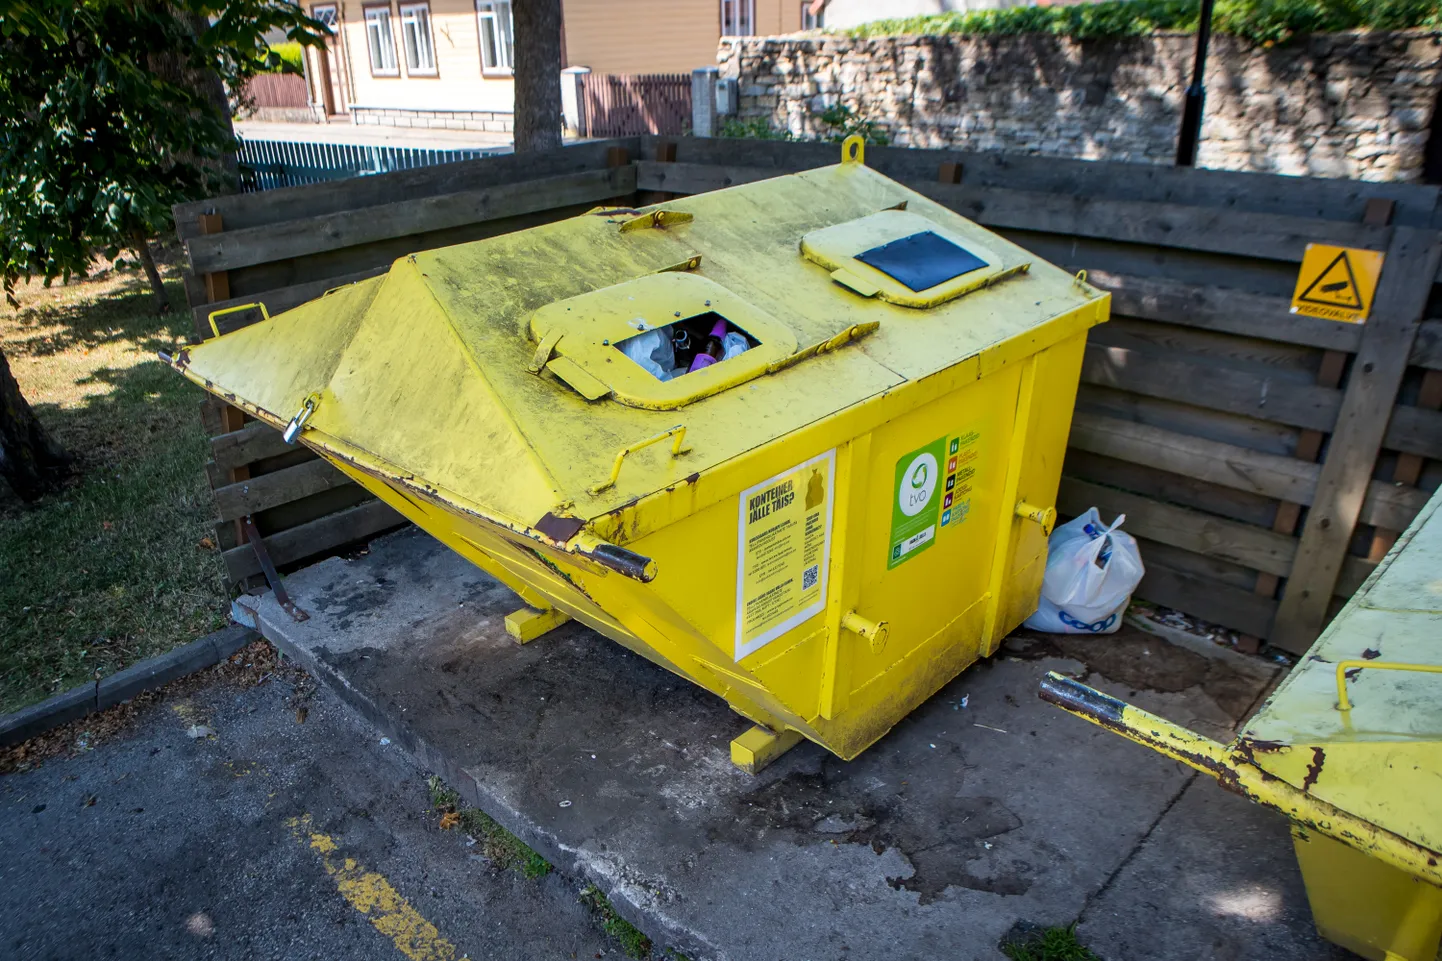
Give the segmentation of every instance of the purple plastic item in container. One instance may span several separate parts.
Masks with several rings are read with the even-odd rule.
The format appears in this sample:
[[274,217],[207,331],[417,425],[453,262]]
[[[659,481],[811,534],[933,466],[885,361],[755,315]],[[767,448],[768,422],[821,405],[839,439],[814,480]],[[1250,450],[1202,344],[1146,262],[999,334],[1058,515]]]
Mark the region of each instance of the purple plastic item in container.
[[697,354],[688,369],[688,373],[697,371],[711,365],[716,363],[717,359],[709,354],[703,352]]

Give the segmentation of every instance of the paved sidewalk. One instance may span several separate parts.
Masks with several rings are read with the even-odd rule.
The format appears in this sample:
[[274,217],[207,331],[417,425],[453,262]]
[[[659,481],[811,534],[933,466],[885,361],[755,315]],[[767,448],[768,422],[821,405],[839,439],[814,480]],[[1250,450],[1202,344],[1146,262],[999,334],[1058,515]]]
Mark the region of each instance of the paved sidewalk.
[[717,698],[572,622],[522,647],[507,637],[501,621],[519,602],[509,591],[416,529],[378,539],[359,559],[334,558],[286,578],[288,591],[310,619],[296,623],[268,596],[240,600],[257,609],[261,628],[389,735],[564,870],[601,886],[640,929],[693,958],[715,961],[971,961],[999,961],[998,941],[1019,922],[1059,926],[1077,921],[1105,961],[1152,961],[1186,955],[1312,961],[1341,957],[1312,927],[1283,819],[1226,793],[1178,764],[1039,701],[1035,687],[1047,668],[1057,670],[1219,738],[1254,706],[1275,668],[1220,649],[1187,650],[1131,628],[1103,637],[1013,636],[1001,656],[963,673],[855,761],[846,764],[805,742],[754,778],[730,765],[727,742],[748,726]]
[[512,140],[511,135],[463,130],[427,129],[373,125],[356,125],[344,120],[327,124],[238,121],[234,123],[235,132],[244,139],[290,141],[313,143],[383,146],[430,149],[492,148],[501,153],[510,151]]
[[[143,708],[137,726],[72,759],[50,760],[34,771],[0,776],[0,959],[63,961],[84,958],[160,959],[458,961],[462,958],[532,961],[624,956],[578,900],[574,885],[554,873],[535,881],[488,865],[458,830],[441,831],[429,806],[426,776],[399,747],[389,744],[326,691],[316,692],[304,724],[297,723],[290,682],[274,678],[244,691],[223,682]],[[189,737],[195,724],[211,728],[214,736]]]

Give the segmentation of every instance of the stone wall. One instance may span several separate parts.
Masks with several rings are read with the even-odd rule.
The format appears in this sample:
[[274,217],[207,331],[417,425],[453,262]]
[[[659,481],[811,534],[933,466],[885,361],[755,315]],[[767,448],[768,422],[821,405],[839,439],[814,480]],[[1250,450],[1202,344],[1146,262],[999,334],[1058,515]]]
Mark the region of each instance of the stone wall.
[[[825,134],[819,112],[838,101],[880,125],[898,145],[1013,151],[1067,157],[1173,163],[1181,108],[1194,54],[1194,34],[1161,35],[1081,41],[1047,35],[990,37],[920,36],[856,39],[836,35],[722,40],[718,53],[721,76],[738,80],[740,117],[769,117],[773,126],[806,138]],[[1312,35],[1285,47],[1263,49],[1231,36],[1214,37],[1207,72],[1207,97],[1199,166],[1387,181],[1420,181],[1430,128],[1442,125],[1435,119],[1442,76],[1442,34],[1428,31]]]

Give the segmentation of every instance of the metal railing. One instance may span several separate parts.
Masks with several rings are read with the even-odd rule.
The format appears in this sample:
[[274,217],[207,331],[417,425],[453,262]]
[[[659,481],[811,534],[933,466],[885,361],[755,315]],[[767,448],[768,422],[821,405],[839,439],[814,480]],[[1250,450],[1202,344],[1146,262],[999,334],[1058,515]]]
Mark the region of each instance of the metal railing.
[[242,191],[249,192],[387,173],[405,169],[477,159],[508,150],[500,147],[454,149],[440,149],[262,140],[243,140],[237,155]]

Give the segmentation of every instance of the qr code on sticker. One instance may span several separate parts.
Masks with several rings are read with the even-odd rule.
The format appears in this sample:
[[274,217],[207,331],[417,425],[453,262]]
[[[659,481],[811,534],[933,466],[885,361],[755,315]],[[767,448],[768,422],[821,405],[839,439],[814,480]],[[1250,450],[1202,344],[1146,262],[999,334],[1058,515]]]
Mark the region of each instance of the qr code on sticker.
[[802,589],[805,590],[809,589],[816,585],[819,577],[819,565],[813,565],[803,570]]

